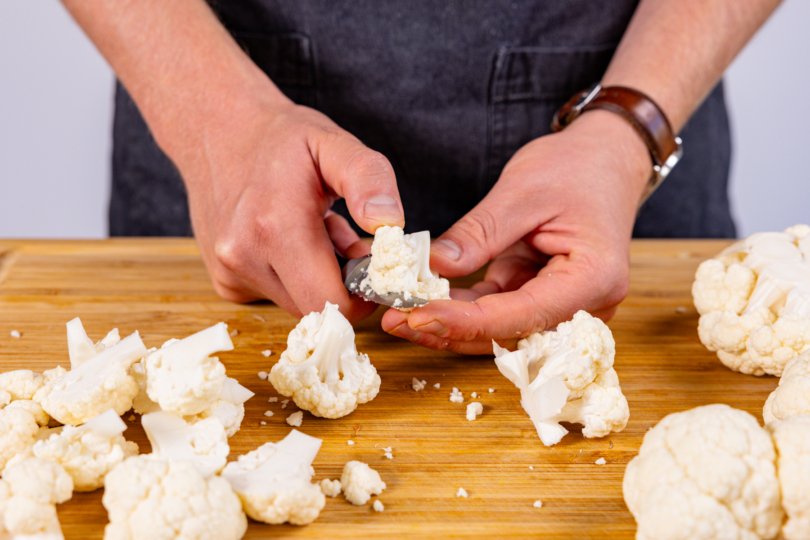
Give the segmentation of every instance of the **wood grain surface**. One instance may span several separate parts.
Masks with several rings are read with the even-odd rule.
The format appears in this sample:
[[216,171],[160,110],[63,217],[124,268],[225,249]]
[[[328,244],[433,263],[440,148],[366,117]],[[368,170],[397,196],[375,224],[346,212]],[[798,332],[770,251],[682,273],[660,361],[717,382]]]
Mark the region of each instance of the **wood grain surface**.
[[[379,326],[382,310],[356,327],[358,350],[368,354],[383,380],[379,396],[347,417],[335,420],[318,419],[306,412],[301,431],[324,440],[314,464],[317,479],[339,477],[345,461],[362,460],[378,471],[389,488],[378,498],[386,505],[383,513],[372,512],[371,505],[353,506],[342,497],[330,498],[317,521],[308,526],[271,526],[251,521],[245,538],[292,537],[341,538],[508,538],[633,538],[636,526],[623,501],[621,486],[626,463],[636,454],[645,432],[667,414],[718,401],[751,412],[761,420],[761,406],[778,381],[730,372],[700,344],[696,332],[698,316],[692,305],[690,290],[696,266],[728,244],[720,241],[633,241],[630,293],[610,323],[617,346],[615,366],[632,413],[625,431],[602,439],[584,439],[576,426],[556,447],[544,447],[519,403],[519,392],[497,371],[491,356],[471,357],[428,350],[385,334]],[[258,371],[269,371],[285,347],[286,336],[298,321],[270,303],[239,305],[220,300],[213,291],[192,239],[117,239],[104,241],[0,241],[0,371],[27,368],[39,371],[59,365],[69,366],[64,323],[78,315],[95,341],[117,326],[123,335],[139,330],[147,347],[189,335],[222,320],[237,331],[234,351],[220,354],[229,374],[257,394],[249,402],[241,431],[230,439],[232,459],[268,441],[280,440],[290,429],[284,419],[297,409],[292,402],[286,410],[267,399],[277,395],[271,384],[258,378]],[[99,491],[78,494],[57,509],[67,539],[101,539],[107,519]],[[146,453],[151,449],[136,417],[124,434]],[[464,412],[474,390],[485,410],[475,422],[466,421]],[[449,394],[454,385],[464,393],[464,404],[450,403]],[[420,393],[411,388],[412,376],[428,381]],[[393,447],[393,460],[385,459],[381,447]],[[470,494],[468,498],[455,497],[460,486]],[[268,359],[260,353],[267,348],[275,353]],[[539,510],[531,505],[539,498],[544,504]],[[19,340],[9,336],[13,329],[21,333]],[[267,409],[276,414],[268,419],[262,415]],[[607,464],[593,464],[600,456]]]

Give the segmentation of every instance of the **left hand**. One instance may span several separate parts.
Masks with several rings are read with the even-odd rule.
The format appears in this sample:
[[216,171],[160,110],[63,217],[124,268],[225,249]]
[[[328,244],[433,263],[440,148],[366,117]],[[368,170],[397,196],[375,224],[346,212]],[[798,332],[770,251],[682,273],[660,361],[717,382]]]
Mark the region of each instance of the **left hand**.
[[492,339],[508,346],[519,338],[569,320],[580,308],[606,320],[614,314],[618,303],[626,296],[629,285],[629,246],[638,203],[651,173],[652,164],[644,142],[627,121],[608,111],[593,111],[582,115],[562,132],[541,137],[524,146],[509,161],[491,192],[471,211],[432,244],[431,268],[447,278],[471,274],[492,260],[484,279],[468,290],[453,289],[452,300],[439,300],[407,313],[391,309],[383,316],[383,330],[430,348],[470,354],[492,354]]

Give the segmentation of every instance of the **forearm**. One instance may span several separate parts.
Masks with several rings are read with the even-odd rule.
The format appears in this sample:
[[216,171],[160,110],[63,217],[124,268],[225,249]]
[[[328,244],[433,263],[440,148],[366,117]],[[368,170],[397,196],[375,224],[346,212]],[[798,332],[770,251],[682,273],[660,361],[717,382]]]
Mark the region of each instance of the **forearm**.
[[604,86],[619,85],[631,87],[646,93],[662,107],[676,132],[680,130],[694,111],[719,80],[726,68],[782,0],[642,0],[639,5],[602,81]]
[[135,101],[160,146],[176,161],[191,147],[203,148],[206,120],[228,119],[227,123],[237,128],[239,116],[253,114],[249,109],[257,100],[265,100],[269,106],[289,102],[238,46],[203,0],[115,0],[62,0],[65,6],[108,61]]

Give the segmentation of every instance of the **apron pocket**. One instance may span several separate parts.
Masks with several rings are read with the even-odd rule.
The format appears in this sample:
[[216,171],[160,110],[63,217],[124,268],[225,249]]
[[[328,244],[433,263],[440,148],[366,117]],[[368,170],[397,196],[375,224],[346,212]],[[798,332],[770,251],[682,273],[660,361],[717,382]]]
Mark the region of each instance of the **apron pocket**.
[[296,103],[315,108],[315,78],[311,39],[308,36],[298,33],[269,34],[234,32],[233,37],[254,62],[286,96]]
[[550,126],[553,115],[575,92],[582,90],[601,79],[615,50],[616,44],[587,47],[502,47],[495,56],[489,87],[487,150],[482,197],[490,190],[497,180],[503,168],[516,151],[532,140],[551,132]]

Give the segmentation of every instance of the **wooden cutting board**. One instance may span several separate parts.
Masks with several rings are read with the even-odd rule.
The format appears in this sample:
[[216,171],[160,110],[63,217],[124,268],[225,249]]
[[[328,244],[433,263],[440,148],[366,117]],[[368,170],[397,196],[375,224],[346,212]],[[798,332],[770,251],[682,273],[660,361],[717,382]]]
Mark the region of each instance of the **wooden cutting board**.
[[[544,447],[520,406],[518,391],[497,371],[491,356],[471,357],[428,350],[387,335],[378,327],[382,310],[356,327],[358,349],[368,354],[383,380],[379,396],[347,417],[327,421],[305,413],[301,431],[324,440],[314,466],[317,479],[338,478],[347,460],[362,460],[378,471],[388,487],[379,498],[386,506],[383,514],[347,503],[343,497],[329,498],[317,521],[307,527],[265,525],[251,521],[245,538],[290,537],[345,538],[457,537],[634,538],[635,524],[623,501],[621,484],[626,463],[636,454],[646,431],[669,413],[719,401],[750,412],[761,420],[761,406],[778,381],[771,377],[758,378],[729,371],[699,343],[696,331],[698,316],[691,303],[691,285],[697,265],[729,244],[721,241],[633,241],[630,293],[610,323],[617,345],[615,366],[632,413],[625,431],[602,439],[584,439],[576,428],[555,447]],[[229,374],[257,394],[249,401],[241,431],[230,439],[232,458],[287,435],[286,417],[297,409],[292,402],[285,410],[267,399],[278,394],[256,374],[270,369],[284,349],[287,335],[298,321],[270,303],[239,305],[220,300],[213,291],[192,239],[119,239],[104,241],[0,241],[0,371],[27,368],[39,371],[60,365],[69,366],[64,323],[78,315],[95,341],[116,326],[124,336],[138,329],[148,347],[188,335],[223,320],[236,331],[234,351],[220,354]],[[107,517],[99,491],[78,494],[57,509],[67,539],[102,539]],[[151,449],[137,418],[127,416],[126,438],[136,441],[144,454]],[[466,421],[464,412],[474,390],[485,411],[475,422]],[[451,387],[458,387],[466,399],[462,405],[449,402]],[[428,382],[421,393],[410,388],[413,376]],[[393,447],[393,460],[384,458],[382,447]],[[468,499],[455,496],[461,486],[469,493]],[[260,354],[265,348],[274,351],[269,359]],[[21,332],[19,340],[9,336],[12,329]],[[544,504],[539,510],[531,505],[539,498]],[[608,463],[600,466],[593,463],[601,457]]]

